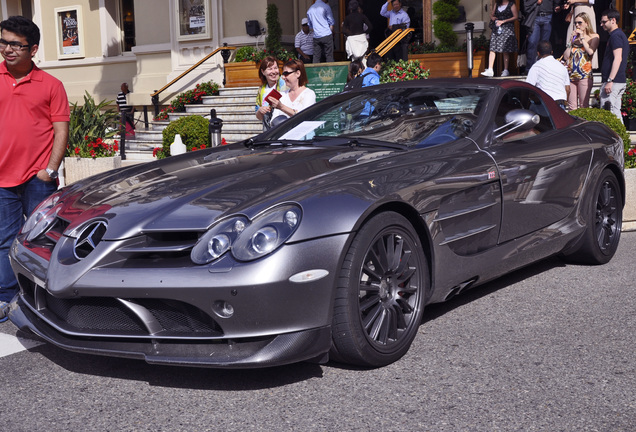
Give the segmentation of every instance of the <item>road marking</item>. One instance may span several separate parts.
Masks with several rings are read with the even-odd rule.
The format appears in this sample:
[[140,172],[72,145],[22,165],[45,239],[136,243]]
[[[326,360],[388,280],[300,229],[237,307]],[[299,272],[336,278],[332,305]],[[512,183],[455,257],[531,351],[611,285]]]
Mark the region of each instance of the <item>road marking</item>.
[[36,347],[43,344],[44,342],[37,341],[35,340],[17,337],[12,335],[4,334],[0,333],[0,357],[4,357],[13,354]]

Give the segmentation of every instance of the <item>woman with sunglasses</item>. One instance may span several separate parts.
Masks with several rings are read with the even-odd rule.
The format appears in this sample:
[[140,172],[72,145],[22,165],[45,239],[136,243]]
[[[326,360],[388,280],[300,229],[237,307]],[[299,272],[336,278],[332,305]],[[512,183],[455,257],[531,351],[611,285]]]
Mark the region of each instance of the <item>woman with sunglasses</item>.
[[592,60],[595,54],[599,44],[599,35],[594,33],[590,18],[585,12],[576,15],[574,21],[575,29],[563,55],[563,58],[566,62],[570,76],[571,85],[568,100],[568,105],[570,110],[589,107],[589,103],[590,95],[593,83],[593,78],[592,74],[593,64]]
[[[570,11],[567,15],[566,20],[569,24],[566,34],[566,42],[571,43],[573,35],[576,29],[575,21],[577,16],[582,13],[584,13],[588,16],[590,24],[596,22],[594,7],[595,0],[566,0],[563,5],[563,9]],[[599,67],[597,55],[592,56],[592,66],[594,70]],[[594,33],[594,24],[591,24],[590,30]]]
[[271,98],[267,98],[270,105],[274,110],[273,112],[272,121],[279,116],[291,117],[300,111],[316,103],[316,95],[312,90],[306,87],[308,80],[304,65],[302,61],[295,59],[287,62],[284,66],[282,75],[289,91],[278,100]]

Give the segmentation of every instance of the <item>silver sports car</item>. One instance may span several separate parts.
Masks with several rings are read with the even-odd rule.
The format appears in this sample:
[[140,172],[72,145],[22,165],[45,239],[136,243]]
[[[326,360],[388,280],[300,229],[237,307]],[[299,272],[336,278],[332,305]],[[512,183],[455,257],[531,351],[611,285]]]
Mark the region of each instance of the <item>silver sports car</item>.
[[39,206],[11,247],[11,262],[22,290],[9,315],[13,323],[62,348],[79,352],[143,359],[150,363],[230,368],[263,367],[302,361],[336,361],[371,367],[386,365],[404,356],[415,337],[428,304],[445,301],[465,290],[557,253],[569,261],[602,264],[612,259],[620,239],[624,193],[622,140],[606,126],[571,117],[536,87],[515,81],[471,80],[428,80],[376,86],[335,95],[307,109],[269,131],[244,142],[186,154],[102,174],[61,189]]

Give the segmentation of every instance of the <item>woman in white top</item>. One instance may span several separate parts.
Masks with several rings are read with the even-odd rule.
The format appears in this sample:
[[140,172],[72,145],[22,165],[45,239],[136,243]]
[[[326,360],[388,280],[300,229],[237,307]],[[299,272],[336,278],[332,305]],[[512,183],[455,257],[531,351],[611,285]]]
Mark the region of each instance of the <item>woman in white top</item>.
[[308,107],[316,103],[316,96],[314,92],[305,86],[308,82],[307,75],[302,61],[295,59],[289,61],[284,65],[282,74],[288,90],[278,101],[272,98],[268,98],[271,107],[274,108],[272,120],[279,116],[284,116],[288,118]]

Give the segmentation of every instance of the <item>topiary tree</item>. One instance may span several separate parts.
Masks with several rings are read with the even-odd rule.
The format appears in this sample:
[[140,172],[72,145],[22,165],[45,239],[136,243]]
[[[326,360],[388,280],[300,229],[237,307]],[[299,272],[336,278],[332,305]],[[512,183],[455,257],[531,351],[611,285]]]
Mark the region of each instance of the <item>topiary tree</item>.
[[203,117],[198,115],[184,117],[170,123],[162,132],[163,140],[163,144],[161,148],[155,149],[154,155],[159,159],[164,158],[170,155],[170,145],[174,142],[176,134],[180,134],[182,142],[186,145],[187,151],[192,151],[206,148],[210,146],[210,140],[208,128],[209,121]]
[[457,36],[452,27],[452,23],[459,17],[458,5],[460,0],[438,0],[433,5],[433,12],[436,17],[433,22],[433,30],[435,37],[439,40],[442,47],[454,47],[457,43]]
[[268,4],[266,12],[266,16],[267,34],[265,42],[265,47],[268,52],[277,52],[282,48],[281,43],[282,33],[282,29],[279,21],[278,10],[277,6],[274,4]]

